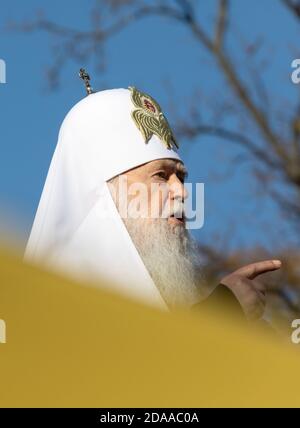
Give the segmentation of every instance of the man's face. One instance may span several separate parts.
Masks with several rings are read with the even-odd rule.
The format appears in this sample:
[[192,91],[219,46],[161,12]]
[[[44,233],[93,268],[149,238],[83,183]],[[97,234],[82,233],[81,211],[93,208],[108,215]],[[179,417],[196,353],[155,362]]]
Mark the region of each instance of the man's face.
[[[182,162],[171,159],[160,159],[148,163],[131,170],[109,181],[108,184],[119,213],[122,218],[132,240],[144,263],[166,303],[169,307],[182,306],[188,306],[199,301],[202,297],[203,291],[202,282],[202,265],[197,244],[191,237],[186,229],[183,208],[183,203],[187,195],[184,183],[187,172]],[[147,210],[142,210],[144,215],[132,216],[130,206],[136,197],[134,189],[139,193],[141,204],[145,206]],[[126,177],[126,191],[120,182],[121,176]],[[125,216],[121,212],[123,203],[128,209]],[[152,208],[160,214],[154,218]],[[146,191],[140,192],[141,187]]]
[[[152,161],[124,173],[122,177],[126,176],[127,188],[129,190],[127,194],[127,206],[130,206],[131,202],[136,198],[137,193],[139,193],[139,201],[143,206],[141,210],[145,219],[150,222],[156,217],[162,217],[172,226],[185,226],[185,219],[183,209],[183,203],[187,196],[187,192],[184,186],[184,181],[187,175],[187,171],[182,162],[172,159],[161,159]],[[139,192],[140,187],[133,187],[137,185],[142,185],[144,192]],[[119,198],[118,191],[123,192],[125,190],[120,190],[120,186],[116,189],[117,193],[116,197]],[[130,212],[127,214],[130,216]]]

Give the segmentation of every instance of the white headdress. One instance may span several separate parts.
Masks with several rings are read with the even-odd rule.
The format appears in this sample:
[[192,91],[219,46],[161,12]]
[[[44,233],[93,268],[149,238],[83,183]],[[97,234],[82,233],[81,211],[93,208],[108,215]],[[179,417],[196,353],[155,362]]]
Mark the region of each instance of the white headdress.
[[50,267],[61,270],[77,279],[97,280],[98,278],[108,280],[120,292],[148,303],[163,308],[167,308],[161,297],[133,243],[113,201],[106,182],[111,178],[139,165],[161,158],[171,158],[180,160],[170,128],[157,103],[150,97],[132,88],[126,89],[120,88],[93,93],[75,105],[66,116],[60,130],[57,144],[47,176],[25,253],[26,260],[46,263]]

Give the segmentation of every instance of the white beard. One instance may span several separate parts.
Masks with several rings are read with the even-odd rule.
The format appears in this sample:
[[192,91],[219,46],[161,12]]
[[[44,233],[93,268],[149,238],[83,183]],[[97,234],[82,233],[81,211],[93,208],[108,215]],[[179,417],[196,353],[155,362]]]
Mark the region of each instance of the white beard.
[[191,238],[187,230],[182,226],[171,227],[166,219],[153,219],[151,223],[142,218],[137,219],[125,218],[123,220],[132,239],[146,267],[164,300],[170,308],[181,307],[189,307],[206,297],[207,292],[205,282],[202,276],[199,249],[195,240]]

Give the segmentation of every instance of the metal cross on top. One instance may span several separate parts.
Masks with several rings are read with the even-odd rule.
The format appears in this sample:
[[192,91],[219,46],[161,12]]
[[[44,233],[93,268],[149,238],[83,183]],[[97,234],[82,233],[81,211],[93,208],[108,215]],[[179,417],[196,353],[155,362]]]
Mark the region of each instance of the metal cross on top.
[[90,77],[88,73],[87,73],[85,69],[81,68],[79,72],[79,77],[84,81],[87,93],[87,95],[89,95],[93,93],[93,90],[90,84]]

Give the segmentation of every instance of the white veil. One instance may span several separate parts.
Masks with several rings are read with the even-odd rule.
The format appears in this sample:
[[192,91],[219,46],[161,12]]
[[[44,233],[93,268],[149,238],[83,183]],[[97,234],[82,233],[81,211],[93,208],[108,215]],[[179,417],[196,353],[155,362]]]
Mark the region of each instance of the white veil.
[[106,280],[116,291],[149,304],[166,309],[166,305],[148,272],[131,239],[113,201],[106,182],[111,178],[130,169],[156,159],[165,158],[181,159],[176,150],[167,148],[155,134],[147,145],[131,116],[133,105],[129,90],[121,88],[97,92],[88,96],[75,105],[67,115],[61,127],[56,148],[50,166],[24,256],[27,261],[46,264],[49,268],[58,269],[78,280]]

